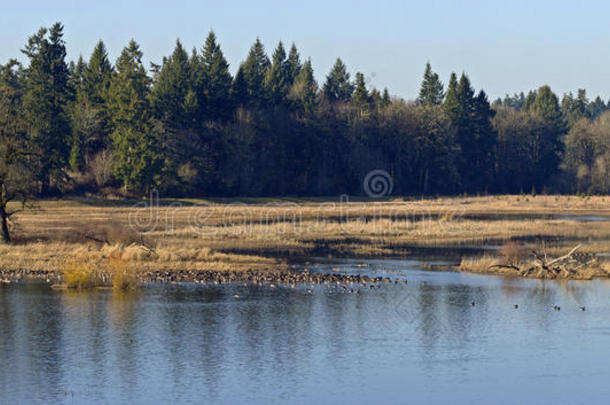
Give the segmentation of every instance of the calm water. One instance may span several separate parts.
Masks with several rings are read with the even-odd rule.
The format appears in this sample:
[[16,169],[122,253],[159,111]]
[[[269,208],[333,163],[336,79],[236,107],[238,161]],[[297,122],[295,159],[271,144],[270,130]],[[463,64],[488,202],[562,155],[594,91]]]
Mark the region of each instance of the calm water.
[[[257,404],[608,404],[610,397],[610,282],[542,282],[419,270],[418,261],[376,261],[368,267],[355,267],[361,260],[338,265],[310,264],[311,271],[362,272],[409,279],[407,285],[385,285],[378,289],[362,289],[360,294],[318,285],[310,295],[308,286],[291,288],[185,285],[155,285],[133,294],[99,291],[86,293],[54,291],[43,285],[0,285],[0,404],[36,403],[99,404],[110,403],[141,404],[168,403]],[[552,310],[551,305],[561,305],[561,311]]]

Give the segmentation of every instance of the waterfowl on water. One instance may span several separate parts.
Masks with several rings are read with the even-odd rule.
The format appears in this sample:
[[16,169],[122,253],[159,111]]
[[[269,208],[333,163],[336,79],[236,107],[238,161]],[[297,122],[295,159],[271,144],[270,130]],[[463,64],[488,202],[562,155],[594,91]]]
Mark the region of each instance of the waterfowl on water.
[[581,306],[578,308],[582,311],[585,311],[586,309],[586,307],[585,306]]
[[551,308],[554,310],[559,311],[561,308],[557,305],[555,305]]
[[475,301],[472,301],[471,303],[471,307],[472,305],[474,308],[475,304]]
[[519,307],[518,303],[517,305],[516,303],[514,306],[515,309],[518,309]]

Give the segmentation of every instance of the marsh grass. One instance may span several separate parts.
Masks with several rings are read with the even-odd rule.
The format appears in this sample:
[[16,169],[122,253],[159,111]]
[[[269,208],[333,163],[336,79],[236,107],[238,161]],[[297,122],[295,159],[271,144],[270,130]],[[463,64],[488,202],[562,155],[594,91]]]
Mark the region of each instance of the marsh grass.
[[120,251],[116,251],[108,257],[107,262],[108,271],[112,284],[113,288],[120,290],[131,290],[139,287],[141,283],[137,276],[137,269],[122,255]]
[[[405,255],[413,248],[449,248],[505,244],[503,258],[493,257],[497,261],[511,262],[520,260],[521,250],[545,240],[548,254],[558,254],[583,241],[583,252],[610,252],[610,222],[580,222],[567,220],[557,214],[610,216],[610,197],[592,197],[588,199],[566,196],[538,196],[533,197],[507,196],[407,200],[395,198],[386,201],[328,202],[317,200],[246,200],[239,203],[223,200],[163,200],[158,206],[134,208],[135,201],[42,201],[38,210],[20,212],[16,217],[19,227],[15,233],[15,245],[0,245],[0,269],[26,269],[50,271],[71,267],[66,262],[75,261],[74,278],[84,285],[88,278],[80,274],[83,267],[108,269],[115,265],[118,279],[141,278],[141,274],[152,271],[195,270],[257,270],[282,268],[290,258],[313,256],[344,256],[361,257]],[[134,214],[152,226],[140,228],[129,226]],[[107,261],[120,250],[120,260],[113,266]],[[119,285],[131,284],[126,280]]]
[[133,258],[133,252],[119,246],[108,246],[100,252],[89,251],[88,254],[81,252],[73,255],[65,260],[61,270],[62,286],[67,288],[86,289],[101,287],[112,287],[119,290],[129,290],[137,288],[141,283],[138,273],[136,262]]
[[63,286],[76,289],[89,289],[91,288],[107,286],[108,281],[103,272],[94,263],[72,259],[67,259],[63,267],[62,272]]
[[[462,258],[459,268],[462,271],[481,273],[489,272],[490,267],[499,264],[500,262],[497,257],[490,255],[482,255],[484,256],[470,257]],[[496,272],[509,272],[499,268]]]

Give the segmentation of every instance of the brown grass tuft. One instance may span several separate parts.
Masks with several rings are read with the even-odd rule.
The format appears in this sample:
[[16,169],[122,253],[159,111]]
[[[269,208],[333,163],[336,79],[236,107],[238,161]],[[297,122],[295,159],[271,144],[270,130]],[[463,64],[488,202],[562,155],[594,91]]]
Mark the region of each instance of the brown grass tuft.
[[115,289],[122,290],[131,290],[137,288],[140,283],[137,277],[136,270],[129,262],[120,251],[116,251],[108,257],[107,262],[108,272],[112,281],[112,284]]
[[102,271],[93,263],[89,261],[85,261],[72,258],[65,261],[62,271],[62,276],[65,287],[69,288],[84,289],[93,288],[106,285],[107,280]]

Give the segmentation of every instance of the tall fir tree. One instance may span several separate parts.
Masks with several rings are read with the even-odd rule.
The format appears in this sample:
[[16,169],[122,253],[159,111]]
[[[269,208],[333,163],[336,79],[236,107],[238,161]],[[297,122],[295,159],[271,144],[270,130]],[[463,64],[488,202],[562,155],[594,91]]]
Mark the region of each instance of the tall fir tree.
[[578,121],[583,118],[590,118],[590,106],[584,89],[578,89],[577,95],[576,99],[571,92],[563,96],[561,103],[561,110],[566,120],[567,125],[571,128]]
[[384,88],[382,95],[382,107],[387,107],[391,105],[391,97],[387,88]]
[[266,92],[268,96],[269,103],[273,106],[279,106],[285,103],[289,88],[288,66],[286,58],[286,53],[282,42],[280,41],[273,54],[272,58],[272,62],[266,74],[265,81]]
[[233,80],[231,88],[231,100],[234,106],[239,107],[247,107],[249,98],[248,91],[248,85],[246,81],[243,64],[241,64],[238,69]]
[[452,71],[449,81],[445,98],[443,106],[447,115],[448,115],[452,122],[455,122],[459,120],[462,113],[461,111],[462,107],[459,99],[457,75]]
[[100,40],[96,45],[92,53],[84,73],[83,83],[86,94],[91,102],[99,105],[105,103],[113,69],[108,57],[107,51],[104,43]]
[[307,60],[303,65],[294,81],[290,93],[290,97],[293,101],[298,109],[301,109],[307,113],[311,114],[314,110],[316,101],[317,85],[314,78],[314,74],[311,61]]
[[322,90],[324,96],[329,102],[341,101],[346,102],[350,100],[355,87],[350,81],[350,76],[345,65],[339,57],[335,63],[329,74],[328,74]]
[[242,65],[243,76],[247,87],[247,105],[255,107],[261,107],[266,104],[267,96],[265,82],[265,78],[270,65],[270,61],[265,52],[264,47],[258,37],[250,50],[248,56]]
[[544,119],[551,128],[558,138],[567,132],[567,128],[565,118],[562,113],[557,96],[554,94],[549,86],[546,85],[539,88],[535,94],[533,101],[530,102],[527,110]]
[[117,177],[121,180],[125,188],[134,192],[143,193],[152,189],[155,185],[161,162],[157,149],[157,144],[153,131],[150,113],[149,97],[148,99],[150,80],[141,61],[142,55],[138,44],[132,39],[128,46],[124,48],[116,64],[116,71],[112,79],[109,92],[108,106],[113,129],[111,136],[113,143],[114,153],[117,160],[115,168]]
[[42,28],[30,38],[23,52],[29,59],[30,63],[26,71],[25,83],[24,106],[26,118],[29,125],[29,136],[39,154],[44,157],[37,169],[40,191],[43,195],[48,193],[52,178],[61,173],[67,164],[70,150],[71,138],[70,124],[67,110],[74,91],[70,87],[69,69],[65,60],[66,54],[65,43],[63,39],[63,26],[59,23],[55,23],[50,29]]
[[204,95],[205,100],[204,104],[206,108],[205,113],[205,118],[213,120],[228,120],[231,116],[233,112],[233,108],[230,97],[232,81],[233,79],[229,71],[229,64],[225,58],[220,46],[217,42],[215,33],[211,30],[206,39],[201,58],[203,74],[205,78]]
[[524,100],[522,109],[525,111],[530,111],[535,100],[537,95],[537,91],[533,90],[530,90]]
[[605,102],[600,98],[602,97],[597,96],[589,105],[589,111],[588,115],[592,118],[595,118],[608,109],[608,107]]
[[70,86],[75,93],[83,90],[85,73],[87,68],[87,66],[81,54],[79,56],[76,63],[70,62],[69,66]]
[[497,134],[492,125],[492,120],[495,115],[495,110],[492,109],[486,94],[482,89],[481,89],[474,100],[474,131],[475,135],[473,149],[474,147],[474,161],[473,163],[475,168],[472,172],[478,171],[478,175],[473,175],[474,189],[489,191],[492,184],[494,169],[495,152],[497,140]]
[[109,138],[110,128],[106,104],[112,71],[112,66],[108,59],[106,48],[103,42],[99,41],[94,48],[88,63],[83,64],[80,83],[76,88],[76,98],[71,107],[70,113],[72,132],[72,142],[69,163],[72,170],[83,170],[88,158],[92,155],[109,146],[111,142]]
[[352,98],[352,103],[357,107],[361,109],[366,110],[370,109],[371,105],[371,101],[369,93],[366,87],[364,76],[361,72],[357,72],[356,77],[355,89]]
[[558,172],[563,148],[563,138],[567,131],[567,124],[563,114],[557,97],[548,85],[544,85],[534,92],[535,98],[527,104],[527,111],[542,119],[546,125],[546,130],[541,133],[538,140],[536,149],[539,156],[535,159],[538,163],[536,186],[541,187],[542,183],[546,182]]
[[456,130],[456,140],[460,150],[459,157],[456,162],[463,190],[471,192],[484,191],[490,181],[493,171],[492,162],[492,156],[495,145],[495,134],[490,121],[493,116],[486,94],[481,91],[476,97],[469,78],[463,73],[458,83],[456,74],[452,73],[450,78],[444,105],[444,109]]
[[444,93],[443,85],[439,78],[438,74],[437,74],[432,71],[430,63],[428,61],[425,71],[419,94],[418,101],[421,105],[428,106],[440,105],[443,103]]
[[192,125],[193,119],[193,112],[189,107],[186,100],[187,96],[191,90],[189,78],[191,77],[189,56],[178,39],[171,57],[164,58],[163,63],[158,73],[151,92],[152,109],[155,117],[161,120],[165,125],[175,129],[182,129]]
[[295,44],[293,42],[288,55],[287,62],[287,77],[288,85],[292,86],[303,66],[300,59],[300,55]]

